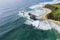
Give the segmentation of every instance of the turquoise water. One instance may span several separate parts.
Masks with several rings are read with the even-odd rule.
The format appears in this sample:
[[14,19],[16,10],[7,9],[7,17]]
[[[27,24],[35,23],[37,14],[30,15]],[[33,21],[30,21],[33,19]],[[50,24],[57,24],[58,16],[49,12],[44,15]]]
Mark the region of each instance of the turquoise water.
[[[59,35],[56,30],[52,29],[52,30],[43,31],[43,30],[34,29],[34,27],[32,25],[28,26],[30,25],[25,25],[24,22],[26,19],[25,18],[21,18],[17,15],[20,10],[20,8],[23,8],[24,9],[32,5],[34,5],[42,2],[46,2],[46,0],[31,0],[27,1],[29,0],[12,0],[14,1],[10,0],[7,0],[3,1],[4,0],[0,1],[1,2],[0,5],[0,40],[55,40],[60,37],[59,36]],[[48,1],[53,1],[51,0],[47,0]],[[25,9],[28,10],[30,9]],[[4,2],[4,3],[3,4],[3,2]],[[34,2],[34,3],[33,4],[33,2]]]

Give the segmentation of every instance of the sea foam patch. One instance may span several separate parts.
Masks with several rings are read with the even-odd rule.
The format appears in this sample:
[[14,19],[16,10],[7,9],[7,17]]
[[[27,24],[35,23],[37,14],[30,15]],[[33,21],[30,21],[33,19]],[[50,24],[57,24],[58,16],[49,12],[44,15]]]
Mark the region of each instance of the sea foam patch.
[[36,29],[46,30],[50,30],[51,28],[48,22],[46,21],[37,21],[39,20],[34,21],[26,20],[25,24],[26,22],[26,24],[35,26]]
[[25,22],[25,24],[35,26],[36,29],[46,30],[50,30],[51,28],[47,21],[39,20],[33,20],[29,18],[31,17],[27,14],[30,13],[37,16],[39,19],[41,15],[42,16],[44,13],[45,15],[45,10],[42,8],[39,9],[34,9],[31,11],[25,12],[23,13],[19,11],[19,14],[17,14],[21,17],[26,17],[27,19]]
[[52,28],[57,30],[59,34],[60,32],[60,26],[50,21],[49,22]]

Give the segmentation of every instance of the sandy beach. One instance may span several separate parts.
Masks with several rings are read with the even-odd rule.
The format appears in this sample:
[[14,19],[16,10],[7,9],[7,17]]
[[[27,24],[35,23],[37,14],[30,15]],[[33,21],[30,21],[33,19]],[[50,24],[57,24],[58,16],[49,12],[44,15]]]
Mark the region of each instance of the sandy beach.
[[[39,7],[43,7],[47,4],[56,4],[60,3],[60,1],[58,0],[54,0],[51,2],[47,2],[38,4],[41,6]],[[46,11],[46,13],[40,17],[45,20],[47,19],[47,14],[51,13],[53,11],[48,8],[44,8]],[[60,21],[56,21],[51,19],[48,20],[52,22],[53,22],[58,25],[60,26]],[[34,6],[37,7],[39,5]],[[42,6],[42,4],[43,4],[43,5]],[[33,7],[32,6],[32,8],[33,8]]]
[[47,11],[46,12],[44,15],[40,16],[40,19],[47,20],[57,25],[58,26],[54,27],[60,34],[60,32],[59,28],[60,29],[59,25],[60,27],[60,22],[58,21],[57,21],[50,19],[47,18],[47,14],[51,13],[52,11],[52,10],[48,8],[44,8],[45,5],[48,4],[56,4],[60,3],[60,1],[58,0],[54,0],[51,2],[39,3],[38,5],[34,5],[28,8],[34,9],[39,8],[37,7],[43,8]]
[[58,21],[50,19],[47,18],[47,14],[51,13],[53,11],[47,8],[43,8],[47,11],[46,12],[44,15],[40,16],[41,19],[45,20],[49,19],[48,20],[60,26],[60,21]]
[[49,21],[53,22],[58,25],[60,26],[60,21],[59,21],[48,19]]
[[46,11],[44,15],[40,16],[40,18],[46,20],[47,18],[47,14],[51,13],[53,11],[47,8],[44,8]]

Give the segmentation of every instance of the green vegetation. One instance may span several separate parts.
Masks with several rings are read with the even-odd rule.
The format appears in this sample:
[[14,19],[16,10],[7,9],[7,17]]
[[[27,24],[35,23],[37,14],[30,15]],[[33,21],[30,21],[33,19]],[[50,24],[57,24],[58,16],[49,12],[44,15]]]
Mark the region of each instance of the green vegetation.
[[[49,5],[54,7],[58,9],[55,10],[51,12],[53,13],[48,14],[48,18],[51,19],[55,20],[60,21],[60,4],[51,4],[53,5]],[[53,9],[52,8],[52,10],[53,10]]]

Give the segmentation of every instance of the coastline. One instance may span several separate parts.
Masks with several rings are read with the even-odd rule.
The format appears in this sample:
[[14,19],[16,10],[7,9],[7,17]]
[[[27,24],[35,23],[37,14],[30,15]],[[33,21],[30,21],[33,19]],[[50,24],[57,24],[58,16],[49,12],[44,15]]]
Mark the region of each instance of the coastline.
[[45,5],[50,4],[56,4],[60,3],[60,0],[54,0],[50,2],[39,3],[38,5],[34,5],[28,8],[34,9],[35,8],[41,7],[42,9]]
[[46,10],[46,13],[43,15],[39,17],[44,20],[48,19],[47,16],[47,14],[51,13],[53,11],[47,8],[43,8]]
[[[29,8],[35,9],[33,8],[42,7],[42,8],[45,8],[45,10],[47,10],[47,13],[44,14],[44,15],[43,14],[41,18],[43,18],[44,20],[49,19],[47,18],[47,14],[48,14],[53,11],[52,10],[48,8],[45,8],[45,5],[47,5],[47,4],[57,4],[60,3],[60,1],[57,0],[53,0],[52,2],[44,2],[44,3],[40,3],[41,4],[36,5]],[[57,21],[50,19],[51,20],[51,22],[54,22],[56,24],[60,26],[60,22],[59,21]],[[42,5],[42,4],[44,4]],[[56,1],[57,1],[57,2]],[[49,13],[48,12],[49,12]]]
[[[47,14],[51,13],[52,11],[51,9],[48,8],[45,9],[47,10],[47,13],[45,13],[44,15],[43,14],[41,18],[43,18],[45,20],[47,19],[52,22],[60,26],[60,21],[56,21],[56,20],[49,19],[47,18]],[[44,7],[45,8],[45,5],[47,5],[47,4],[59,4],[60,3],[60,1],[57,0],[55,0],[51,2],[40,3],[40,6],[43,8]],[[43,6],[42,4],[44,4]],[[48,13],[48,12],[50,12]]]
[[[47,18],[47,14],[50,14],[50,13],[46,13],[44,15],[42,15],[42,18],[44,18],[44,20],[47,20],[50,22],[54,25],[52,28],[56,29],[58,31],[58,33],[60,33],[60,21],[56,21],[56,20],[49,19]],[[47,9],[51,10],[51,12],[53,12],[51,9],[48,8]],[[58,4],[58,3],[57,3]],[[50,12],[50,11],[49,11]],[[54,24],[55,24],[55,25]]]
[[42,15],[41,19],[48,20],[60,26],[60,21],[58,21],[46,18],[48,17],[46,16],[52,12],[52,10],[48,8],[44,9],[47,11],[44,15]]
[[[52,12],[52,10],[48,8],[44,10],[47,10],[48,9],[48,11],[49,13],[45,13],[44,15],[42,15],[42,17],[40,16],[41,18],[43,18],[43,20],[47,20],[50,21],[51,23],[54,23],[52,25],[54,25],[54,29],[56,29],[60,33],[60,30],[59,29],[60,29],[60,23],[58,23],[59,21],[56,21],[51,19],[49,20],[47,17],[47,14],[50,14],[50,11]],[[34,5],[28,8],[35,9],[40,7],[40,8],[45,8],[46,5],[48,4],[59,4],[60,3],[60,1],[57,0],[55,0],[51,2],[44,2],[44,3],[39,3],[38,5]],[[55,23],[56,25],[54,25]],[[57,1],[57,2],[56,1]],[[50,10],[50,11],[49,10]],[[53,27],[52,27],[53,28]]]
[[53,20],[51,19],[47,19],[52,22],[53,22],[58,25],[60,26],[60,21]]

